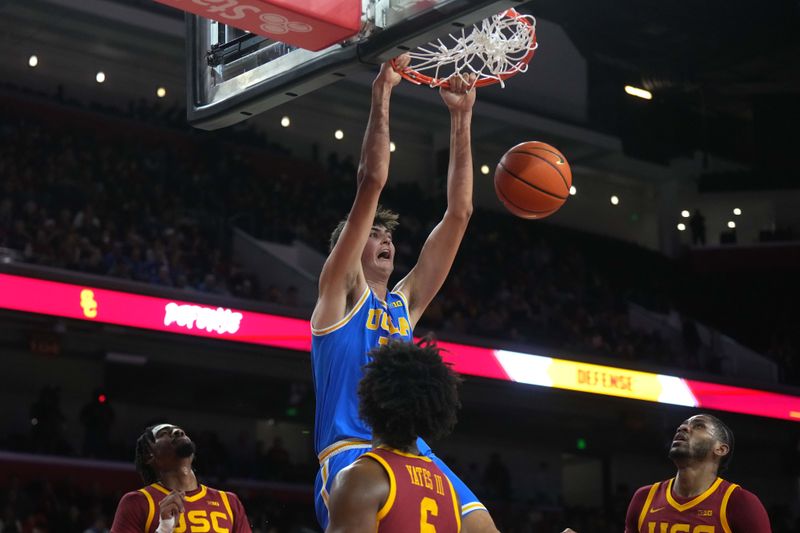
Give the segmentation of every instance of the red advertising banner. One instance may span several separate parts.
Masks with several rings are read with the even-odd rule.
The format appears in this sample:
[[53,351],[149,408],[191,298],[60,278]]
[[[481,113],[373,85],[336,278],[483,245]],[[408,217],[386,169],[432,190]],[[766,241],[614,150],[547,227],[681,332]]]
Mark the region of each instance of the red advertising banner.
[[[311,349],[311,329],[307,320],[204,304],[13,275],[0,274],[0,308],[191,336],[254,344],[306,352]],[[463,374],[594,394],[615,396],[644,401],[711,409],[796,421],[800,421],[800,396],[719,384],[621,368],[604,366],[546,356],[445,342],[440,342],[444,357],[459,372]]]

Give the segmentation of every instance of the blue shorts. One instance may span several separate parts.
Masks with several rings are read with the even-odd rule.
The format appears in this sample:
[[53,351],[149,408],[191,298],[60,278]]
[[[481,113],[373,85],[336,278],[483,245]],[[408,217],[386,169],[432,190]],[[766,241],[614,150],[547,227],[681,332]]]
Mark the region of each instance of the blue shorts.
[[[342,450],[328,456],[320,466],[314,485],[315,509],[318,521],[323,530],[327,528],[329,518],[327,504],[329,493],[338,472],[350,465],[363,454],[370,450],[372,446],[368,443],[347,445]],[[450,480],[461,504],[462,518],[473,511],[486,509],[471,490],[451,471],[447,465],[427,448],[426,456],[432,459],[435,463]]]

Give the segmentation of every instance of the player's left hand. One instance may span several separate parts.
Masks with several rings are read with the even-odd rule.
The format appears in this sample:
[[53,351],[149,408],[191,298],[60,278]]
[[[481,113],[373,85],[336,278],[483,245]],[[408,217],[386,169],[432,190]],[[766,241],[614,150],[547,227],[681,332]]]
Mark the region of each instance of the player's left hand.
[[440,94],[443,100],[451,112],[456,111],[470,111],[475,103],[476,93],[474,85],[477,79],[476,74],[464,75],[455,74],[449,80],[450,89],[445,89],[444,87],[440,88]]
[[184,512],[185,502],[185,491],[173,491],[159,502],[160,518],[164,519],[174,518]]

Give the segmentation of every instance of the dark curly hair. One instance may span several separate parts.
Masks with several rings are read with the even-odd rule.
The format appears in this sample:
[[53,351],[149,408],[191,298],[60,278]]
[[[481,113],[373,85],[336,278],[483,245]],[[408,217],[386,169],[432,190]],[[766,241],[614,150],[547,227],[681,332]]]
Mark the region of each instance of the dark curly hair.
[[146,485],[149,485],[158,481],[159,477],[154,468],[148,464],[149,459],[153,456],[152,447],[155,442],[155,438],[152,433],[154,426],[148,426],[138,438],[136,442],[134,463],[136,470]]
[[[380,205],[378,205],[374,219],[373,226],[382,226],[392,233],[395,230],[399,224],[399,215],[395,212]],[[343,218],[338,224],[331,234],[329,241],[329,251],[332,251],[338,240],[347,222],[348,218]]]
[[370,352],[371,362],[364,366],[365,373],[358,387],[360,402],[359,413],[362,419],[372,427],[375,436],[389,446],[400,449],[410,446],[418,436],[425,438],[441,438],[452,430],[457,420],[457,412],[460,407],[458,389],[462,379],[442,360],[438,347],[432,341],[424,340],[417,344],[395,341]]

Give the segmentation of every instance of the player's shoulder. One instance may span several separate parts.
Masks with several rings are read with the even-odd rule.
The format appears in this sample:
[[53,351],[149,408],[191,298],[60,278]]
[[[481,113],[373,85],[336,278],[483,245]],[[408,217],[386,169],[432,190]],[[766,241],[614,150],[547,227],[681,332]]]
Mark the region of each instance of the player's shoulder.
[[659,481],[639,487],[635,492],[633,498],[641,497],[645,497],[657,486],[661,485],[665,481]]
[[377,479],[382,479],[387,476],[383,464],[380,460],[377,455],[371,451],[361,456],[351,464],[341,470],[337,475],[335,481],[340,485],[345,485],[353,489],[370,485]]
[[147,505],[148,501],[147,495],[144,492],[147,487],[143,487],[143,488],[125,493],[120,499],[119,506],[132,507],[138,507],[143,505]]
[[729,505],[737,506],[752,506],[750,505],[764,506],[757,495],[741,486],[737,484],[730,483],[730,485],[735,485],[730,495]]
[[381,464],[373,457],[364,454],[337,474],[332,487],[332,494],[339,498],[344,496],[346,500],[363,502],[385,501],[390,491],[391,481],[390,476]]
[[666,482],[664,481],[659,481],[654,483],[653,483],[639,487],[634,493],[630,501],[630,505],[633,507],[643,507],[649,495],[659,486]]

